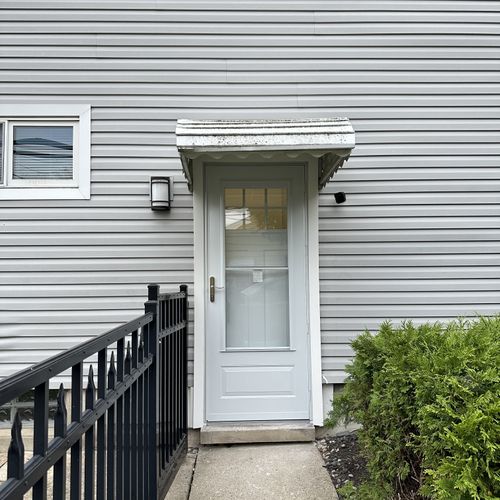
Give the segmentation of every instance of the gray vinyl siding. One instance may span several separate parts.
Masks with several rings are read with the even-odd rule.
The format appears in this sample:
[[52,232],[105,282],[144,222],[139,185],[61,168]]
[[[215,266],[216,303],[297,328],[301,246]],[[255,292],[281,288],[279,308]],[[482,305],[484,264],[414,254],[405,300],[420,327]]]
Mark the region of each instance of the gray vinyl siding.
[[[478,313],[491,314],[498,310],[500,283],[499,241],[500,237],[500,98],[500,1],[365,0],[283,1],[74,0],[1,0],[0,5],[0,103],[83,103],[92,105],[92,196],[90,201],[0,201],[0,376],[6,375],[101,332],[141,312],[147,282],[157,282],[170,291],[180,282],[193,282],[193,246],[192,199],[181,173],[174,132],[177,118],[293,118],[347,116],[352,120],[358,138],[352,158],[320,197],[321,316],[324,376],[329,383],[341,383],[351,351],[349,341],[366,327],[374,330],[384,318],[434,320]],[[175,176],[174,208],[167,214],[150,212],[148,178],[155,173]],[[335,207],[333,192],[346,191],[348,203]]]

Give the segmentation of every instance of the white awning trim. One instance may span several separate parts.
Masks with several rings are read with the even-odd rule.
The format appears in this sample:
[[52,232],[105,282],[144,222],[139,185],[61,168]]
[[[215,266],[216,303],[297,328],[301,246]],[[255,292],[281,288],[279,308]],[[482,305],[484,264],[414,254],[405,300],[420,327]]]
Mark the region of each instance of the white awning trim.
[[192,188],[192,160],[202,155],[209,155],[213,158],[220,159],[228,152],[243,158],[255,152],[266,158],[271,158],[274,152],[284,152],[288,157],[292,158],[304,153],[319,158],[319,171],[318,186],[321,190],[334,174],[346,161],[355,145],[355,133],[348,119],[344,118],[335,118],[331,119],[287,120],[188,120],[184,119],[178,120],[176,130],[177,144],[183,167],[190,189]]

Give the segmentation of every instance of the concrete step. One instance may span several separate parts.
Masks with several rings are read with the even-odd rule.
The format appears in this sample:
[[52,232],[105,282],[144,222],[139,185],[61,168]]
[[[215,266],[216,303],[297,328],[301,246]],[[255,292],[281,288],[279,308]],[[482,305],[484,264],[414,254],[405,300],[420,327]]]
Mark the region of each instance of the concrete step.
[[202,445],[225,444],[258,443],[303,442],[315,441],[315,428],[309,421],[298,421],[276,422],[262,421],[260,422],[232,422],[210,423],[206,424],[200,431],[200,442]]

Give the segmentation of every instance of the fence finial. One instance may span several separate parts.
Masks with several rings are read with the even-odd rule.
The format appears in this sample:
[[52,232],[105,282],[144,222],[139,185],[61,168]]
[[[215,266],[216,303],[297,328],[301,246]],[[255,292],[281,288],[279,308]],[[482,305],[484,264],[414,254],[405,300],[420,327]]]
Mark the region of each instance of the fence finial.
[[67,421],[67,410],[65,402],[64,393],[64,387],[61,382],[57,396],[57,406],[56,413],[54,417],[54,435],[57,437],[66,437]]
[[142,363],[144,360],[144,332],[142,328],[141,330],[139,339],[138,354],[138,359],[139,363]]
[[22,432],[21,434],[22,426],[21,419],[17,410],[11,430],[11,439],[8,451],[8,463],[7,476],[8,478],[21,479],[24,474],[24,444],[22,438]]
[[108,372],[108,389],[113,389],[115,388],[116,378],[116,372],[114,355],[114,351],[112,351],[111,354],[110,362],[110,366]]
[[94,407],[95,396],[96,388],[94,381],[94,379],[93,368],[91,364],[89,369],[88,376],[88,380],[86,392],[86,409],[93,409]]
[[130,374],[131,372],[131,353],[130,340],[129,342],[128,340],[127,345],[125,360],[125,372],[126,374]]

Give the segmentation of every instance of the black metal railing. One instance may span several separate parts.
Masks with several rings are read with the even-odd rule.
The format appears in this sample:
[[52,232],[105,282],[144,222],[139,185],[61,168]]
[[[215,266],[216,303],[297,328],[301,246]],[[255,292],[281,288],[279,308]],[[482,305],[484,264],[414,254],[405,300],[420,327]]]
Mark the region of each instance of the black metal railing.
[[[182,285],[178,294],[160,294],[158,285],[149,285],[145,314],[98,337],[16,374],[0,382],[0,407],[34,388],[33,457],[26,462],[21,419],[17,412],[11,430],[11,441],[8,451],[7,479],[0,487],[0,499],[19,499],[31,489],[33,500],[51,498],[76,500],[83,499],[160,499],[164,497],[187,450],[187,350],[188,294],[186,285]],[[60,384],[57,400],[57,409],[53,419],[53,438],[49,440],[49,387],[54,378],[63,376],[70,369],[71,385],[69,395]],[[71,414],[68,424],[65,398],[71,396]],[[84,370],[87,378],[84,399],[83,394]],[[97,359],[97,387],[93,368]],[[48,476],[53,487],[48,492]]]

